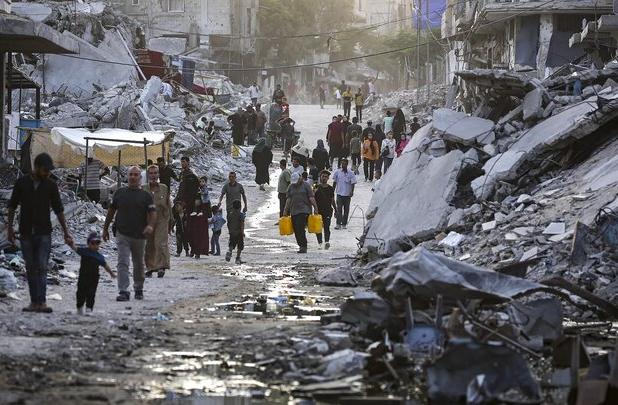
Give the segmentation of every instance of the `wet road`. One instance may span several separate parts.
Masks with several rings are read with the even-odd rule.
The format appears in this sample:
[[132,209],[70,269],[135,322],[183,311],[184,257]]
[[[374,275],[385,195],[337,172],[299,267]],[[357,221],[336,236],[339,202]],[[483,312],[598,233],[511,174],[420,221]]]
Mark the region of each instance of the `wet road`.
[[[357,238],[362,232],[364,222],[362,212],[367,206],[372,193],[370,183],[359,182],[352,205],[353,212],[347,230],[332,230],[331,250],[318,250],[315,235],[308,235],[309,253],[300,256],[293,236],[282,237],[277,233],[278,205],[276,190],[278,171],[273,169],[271,185],[263,192],[249,179],[242,179],[250,199],[246,245],[241,266],[225,262],[222,257],[204,257],[200,260],[172,257],[172,268],[163,279],[147,279],[145,287],[145,301],[115,302],[116,286],[106,275],[102,274],[94,315],[80,317],[74,314],[75,284],[50,285],[48,293],[62,297],[61,301],[49,301],[55,310],[52,315],[22,314],[20,309],[24,301],[11,303],[0,315],[0,391],[0,396],[16,401],[109,402],[172,401],[187,397],[209,401],[199,403],[265,403],[256,399],[267,395],[266,403],[286,403],[287,394],[281,370],[289,366],[289,361],[300,362],[293,344],[315,334],[320,325],[318,314],[331,313],[353,292],[350,288],[323,287],[316,284],[315,274],[320,268],[340,266],[357,252]],[[291,112],[303,137],[311,147],[325,135],[325,129],[335,111],[335,107],[303,106],[293,105]],[[224,251],[228,240],[225,231],[220,242]],[[111,256],[109,260],[114,268],[116,258]],[[28,293],[22,289],[19,294],[25,298]]]

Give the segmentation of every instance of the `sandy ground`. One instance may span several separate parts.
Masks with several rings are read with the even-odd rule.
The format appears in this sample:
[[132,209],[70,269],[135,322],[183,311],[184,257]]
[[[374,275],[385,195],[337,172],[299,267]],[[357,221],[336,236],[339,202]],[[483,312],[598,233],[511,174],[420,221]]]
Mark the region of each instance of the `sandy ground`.
[[[317,269],[345,264],[357,252],[357,238],[363,230],[363,215],[371,196],[371,184],[360,180],[352,205],[352,216],[347,230],[333,230],[331,250],[318,250],[315,235],[308,235],[310,243],[308,255],[298,255],[294,237],[280,237],[276,226],[278,209],[276,189],[278,170],[275,162],[270,186],[261,192],[252,180],[239,176],[250,198],[246,247],[242,265],[227,264],[222,257],[172,258],[172,268],[163,279],[153,278],[145,280],[145,301],[115,302],[116,283],[102,271],[94,313],[88,316],[75,315],[75,285],[48,286],[48,296],[59,295],[63,299],[48,301],[55,311],[52,315],[29,314],[20,312],[27,302],[27,289],[18,291],[23,301],[5,301],[0,304],[0,403],[120,403],[168,401],[186,397],[209,398],[205,403],[253,403],[265,395],[268,402],[287,402],[285,390],[277,387],[281,370],[277,364],[285,355],[275,350],[281,342],[296,336],[310,336],[319,324],[319,317],[304,316],[300,318],[281,313],[234,312],[218,304],[266,295],[272,296],[309,295],[308,300],[328,308],[334,308],[352,293],[352,288],[319,287],[314,276]],[[324,138],[327,123],[336,111],[333,107],[292,106],[292,115],[307,145],[315,145],[318,138]],[[224,231],[221,242],[224,251],[228,240]],[[107,258],[115,266],[115,257]]]

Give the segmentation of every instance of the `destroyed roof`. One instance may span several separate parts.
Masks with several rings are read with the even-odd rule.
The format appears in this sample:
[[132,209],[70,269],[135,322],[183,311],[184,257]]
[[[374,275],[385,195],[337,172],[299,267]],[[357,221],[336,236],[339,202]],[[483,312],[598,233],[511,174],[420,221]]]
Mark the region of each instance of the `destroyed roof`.
[[510,71],[483,69],[470,70],[455,72],[455,74],[464,80],[480,87],[491,89],[498,94],[511,96],[522,97],[529,92],[537,88],[543,87],[541,81],[533,77],[530,77],[524,74]]
[[76,41],[44,24],[35,22],[28,19],[9,14],[0,14],[0,51],[5,52],[40,53],[65,54],[74,54],[79,53],[79,48]]

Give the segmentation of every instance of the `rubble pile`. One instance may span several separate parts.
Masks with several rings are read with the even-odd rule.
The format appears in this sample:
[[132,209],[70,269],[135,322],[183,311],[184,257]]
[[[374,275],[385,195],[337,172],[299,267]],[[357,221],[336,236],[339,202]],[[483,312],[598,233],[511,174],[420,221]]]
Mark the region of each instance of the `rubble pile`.
[[[582,70],[542,81],[517,73],[487,70],[461,71],[457,109],[434,108],[428,123],[418,131],[376,187],[367,215],[368,220],[362,240],[364,256],[375,275],[371,291],[350,299],[341,309],[341,320],[355,326],[350,332],[353,342],[361,337],[374,343],[351,347],[371,356],[373,348],[382,347],[382,378],[399,386],[414,385],[424,387],[424,393],[432,402],[449,403],[457,402],[564,403],[569,393],[582,399],[595,383],[607,387],[607,379],[591,369],[615,357],[614,342],[617,332],[611,321],[618,318],[618,261],[617,168],[618,71],[612,63],[603,68]],[[336,273],[329,278],[345,280],[346,273]],[[575,91],[577,80],[582,82],[581,92]],[[368,364],[365,373],[376,369]]]
[[[443,107],[446,101],[449,86],[439,85],[435,85],[431,90],[429,98],[427,96],[427,92],[425,88],[410,90],[403,90],[391,92],[387,94],[374,96],[369,97],[363,111],[365,121],[372,120],[374,124],[381,124],[387,110],[394,111],[400,107],[408,120],[413,116],[417,116],[421,122],[427,122],[431,115],[432,109]],[[417,91],[419,99],[417,103]]]

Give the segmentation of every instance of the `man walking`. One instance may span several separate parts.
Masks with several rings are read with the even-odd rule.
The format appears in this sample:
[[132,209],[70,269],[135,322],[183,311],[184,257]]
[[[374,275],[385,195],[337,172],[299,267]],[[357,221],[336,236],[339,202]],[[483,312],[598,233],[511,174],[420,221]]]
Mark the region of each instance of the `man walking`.
[[291,181],[291,177],[292,173],[290,169],[287,168],[287,162],[285,158],[280,161],[280,167],[282,171],[279,177],[277,190],[278,194],[279,202],[279,217],[283,216],[284,211],[287,198],[287,191],[290,185]]
[[351,113],[351,106],[353,98],[352,90],[349,86],[343,93],[342,95],[343,101],[343,111],[344,109],[343,115],[347,117],[350,117]]
[[348,221],[351,198],[353,197],[356,180],[356,176],[352,171],[348,170],[348,162],[347,158],[341,159],[341,168],[336,170],[333,176],[333,186],[336,192],[337,222],[335,229],[346,229]]
[[329,159],[330,167],[333,167],[334,159],[337,158],[338,166],[340,166],[340,161],[344,145],[345,136],[343,132],[343,125],[339,116],[333,116],[332,121],[328,126],[326,138],[327,142],[329,146]]
[[322,236],[324,236],[324,243],[325,241],[324,249],[330,249],[330,230],[331,218],[333,214],[337,209],[334,196],[334,188],[328,184],[328,180],[330,177],[330,172],[324,169],[320,174],[318,185],[315,192],[315,197],[318,213],[322,216],[323,226],[323,232],[316,235],[320,249],[322,246]]
[[253,106],[257,105],[258,98],[260,97],[260,92],[259,88],[255,82],[249,87],[249,95],[251,99]]
[[[232,171],[228,176],[228,182],[225,183],[222,189],[218,204],[220,206],[225,196],[226,200],[226,210],[227,216],[232,211],[233,207],[233,202],[242,198],[242,202],[244,203],[243,213],[247,213],[247,200],[245,192],[243,186],[237,182],[237,177],[236,173]],[[227,219],[228,223],[229,223],[229,218]]]
[[186,219],[190,215],[194,208],[195,202],[199,195],[199,180],[196,174],[190,169],[190,159],[184,155],[181,159],[181,166],[182,168],[180,184],[177,195],[175,200],[181,202],[183,207]]
[[178,182],[179,178],[172,168],[168,165],[166,163],[163,157],[157,157],[157,164],[159,168],[159,179],[160,183],[166,185],[169,191],[171,191],[171,178]]
[[261,108],[261,104],[257,104],[256,107],[256,129],[259,138],[263,138],[265,133],[265,125],[267,121],[267,118],[265,113]]
[[22,311],[31,312],[51,313],[52,309],[46,305],[46,290],[47,270],[51,246],[51,237],[52,229],[50,217],[50,208],[54,211],[63,230],[65,243],[70,246],[74,243],[68,230],[64,215],[64,210],[57,185],[49,179],[50,173],[54,168],[52,158],[46,153],[37,155],[34,161],[34,169],[31,174],[19,178],[15,184],[8,206],[7,239],[13,245],[16,239],[13,225],[16,208],[20,206],[19,231],[22,252],[25,263],[31,303]]
[[139,167],[133,166],[128,170],[128,187],[119,188],[115,193],[104,224],[103,237],[104,241],[109,241],[109,226],[115,217],[115,232],[118,254],[118,265],[117,269],[119,294],[116,301],[130,301],[129,263],[131,259],[133,266],[133,276],[135,299],[139,300],[143,299],[143,288],[145,276],[145,265],[144,258],[146,238],[153,233],[157,217],[153,197],[149,192],[141,189],[141,173]]

